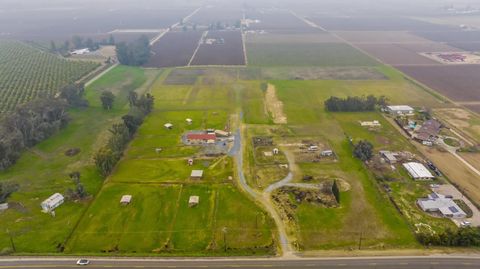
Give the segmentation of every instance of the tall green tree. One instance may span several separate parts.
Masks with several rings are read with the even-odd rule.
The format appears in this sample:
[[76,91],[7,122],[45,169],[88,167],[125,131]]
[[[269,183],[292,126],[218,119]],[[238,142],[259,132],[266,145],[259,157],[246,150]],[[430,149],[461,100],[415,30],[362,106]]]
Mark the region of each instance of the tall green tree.
[[365,140],[361,140],[356,144],[354,148],[354,152],[353,152],[355,157],[363,161],[365,161],[370,160],[373,156],[373,146],[370,142]]
[[113,108],[113,104],[115,99],[115,95],[110,91],[103,91],[100,97],[101,103],[102,103],[102,107],[107,110],[111,110]]

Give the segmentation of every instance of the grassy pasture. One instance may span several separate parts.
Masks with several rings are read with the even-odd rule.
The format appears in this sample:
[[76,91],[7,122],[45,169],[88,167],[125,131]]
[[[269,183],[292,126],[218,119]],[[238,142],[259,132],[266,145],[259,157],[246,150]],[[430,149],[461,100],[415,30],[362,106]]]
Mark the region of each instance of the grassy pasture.
[[[0,215],[0,221],[4,228],[0,233],[0,249],[11,246],[9,237],[4,230],[9,229],[18,253],[53,253],[58,251],[67,238],[87,206],[88,202],[77,203],[67,202],[56,210],[56,218],[40,212],[40,202],[56,192],[64,193],[68,187],[73,187],[73,183],[68,177],[68,173],[78,170],[81,174],[81,181],[88,193],[93,195],[97,193],[102,183],[102,178],[98,173],[91,159],[92,155],[103,142],[111,124],[127,111],[126,91],[133,90],[157,76],[160,71],[144,71],[140,69],[122,66],[114,69],[88,87],[86,93],[90,106],[85,109],[71,109],[69,113],[71,120],[67,127],[48,139],[22,154],[16,165],[0,173],[0,181],[12,181],[20,184],[20,190],[10,197],[9,202],[20,203],[25,208],[11,209]],[[109,89],[118,94],[113,109],[109,111],[102,110],[97,100],[103,89]],[[79,148],[82,152],[72,157],[65,156],[65,151],[71,148]]]
[[[187,159],[199,155],[200,147],[183,145],[181,137],[187,130],[201,130],[207,128],[223,129],[228,122],[229,112],[234,110],[230,102],[239,103],[235,99],[242,94],[244,87],[235,88],[228,85],[215,85],[205,86],[198,83],[189,86],[181,85],[164,85],[160,78],[152,85],[152,92],[156,99],[156,108],[145,120],[113,174],[92,204],[68,245],[68,253],[94,253],[105,252],[121,255],[125,254],[178,255],[226,255],[271,254],[276,248],[272,247],[273,237],[273,223],[269,216],[237,189],[227,177],[234,176],[233,158],[225,156],[216,158],[195,157],[194,166],[188,166]],[[133,194],[132,204],[125,207],[120,206],[118,198],[123,194]],[[204,177],[200,180],[189,179],[192,169],[204,170]],[[200,204],[192,209],[188,205],[188,198],[193,195],[200,195]],[[140,243],[134,238],[145,232],[144,241]],[[173,129],[166,129],[163,125],[168,122],[174,125]],[[227,252],[224,245],[224,227],[226,227]],[[184,119],[193,118],[193,123],[189,126]],[[154,150],[159,147],[163,148],[159,154]],[[96,239],[91,248],[89,242]]]
[[374,66],[379,64],[377,62],[361,52],[346,44],[342,43],[321,43],[301,44],[247,43],[247,54],[249,61],[249,65],[254,66]]
[[[217,185],[205,184],[184,185],[178,184],[127,184],[107,183],[85,215],[75,232],[67,247],[67,253],[100,253],[104,252],[116,255],[123,254],[132,255],[136,253],[149,254],[176,255],[224,255],[223,233],[226,229],[227,255],[235,254],[239,255],[250,254],[268,254],[271,250],[273,222],[266,213],[258,209],[257,205],[248,199],[231,184],[221,184]],[[119,200],[124,193],[133,195],[131,204],[124,206],[120,205]],[[199,205],[194,207],[188,207],[188,200],[191,195],[196,195],[200,197]]]

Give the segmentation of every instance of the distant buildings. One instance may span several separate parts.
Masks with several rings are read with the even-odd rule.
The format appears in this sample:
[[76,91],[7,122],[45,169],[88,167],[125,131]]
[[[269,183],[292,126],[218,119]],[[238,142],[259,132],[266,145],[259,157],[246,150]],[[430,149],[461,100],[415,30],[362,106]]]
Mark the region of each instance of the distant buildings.
[[431,173],[423,164],[415,162],[410,162],[402,164],[404,167],[408,172],[413,179],[418,180],[430,180],[435,178]]
[[386,108],[387,112],[393,115],[410,115],[414,114],[414,109],[411,107],[407,105],[397,105],[393,106],[387,106]]
[[41,207],[44,212],[50,212],[57,208],[59,206],[64,203],[64,196],[59,193],[56,193],[54,194],[45,200],[41,203]]
[[84,55],[91,52],[90,51],[88,48],[85,48],[81,49],[75,50],[70,53],[72,55]]
[[172,129],[173,128],[173,124],[170,123],[166,123],[165,125],[164,123],[164,127],[167,129]]
[[454,219],[462,218],[466,218],[467,215],[452,199],[440,194],[434,192],[427,197],[429,198],[422,198],[417,200],[417,204],[423,211],[428,212],[438,212],[447,218],[456,218]]

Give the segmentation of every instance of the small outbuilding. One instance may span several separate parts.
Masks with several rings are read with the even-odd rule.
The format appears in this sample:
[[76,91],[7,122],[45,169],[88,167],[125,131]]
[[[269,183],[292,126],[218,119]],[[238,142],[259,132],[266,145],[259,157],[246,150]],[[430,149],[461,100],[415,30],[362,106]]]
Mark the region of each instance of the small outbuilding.
[[41,207],[44,212],[51,212],[62,204],[64,203],[64,197],[63,195],[59,193],[56,193],[54,194],[45,200],[41,203]]
[[274,148],[272,151],[272,152],[274,155],[278,155],[279,153],[279,149],[278,148]]
[[164,123],[164,127],[167,129],[172,129],[173,128],[173,124],[170,123],[166,123],[165,125]]
[[0,211],[4,211],[8,209],[9,208],[8,203],[1,203],[0,206]]
[[120,202],[122,205],[126,205],[131,203],[132,195],[123,195],[121,198]]
[[226,131],[220,130],[215,130],[215,132],[214,132],[216,136],[221,137],[226,137],[230,136],[230,133]]
[[192,170],[191,175],[191,179],[202,179],[203,177],[203,170]]
[[193,121],[192,119],[188,118],[187,117],[186,121],[188,125],[191,125]]
[[431,180],[435,178],[432,174],[423,164],[415,162],[410,162],[402,164],[404,167],[408,172],[413,179],[418,180]]
[[387,162],[390,164],[394,164],[397,163],[398,159],[397,158],[398,154],[388,151],[381,151],[379,152],[382,158],[383,157],[385,160]]
[[194,160],[190,158],[190,159],[187,160],[187,164],[190,166],[192,166],[194,164]]
[[331,150],[325,150],[321,152],[321,156],[324,157],[328,157],[333,156],[333,151]]
[[190,196],[189,199],[188,203],[189,207],[194,207],[198,205],[199,203],[199,196]]
[[318,151],[319,149],[320,148],[316,145],[311,145],[308,147],[308,151]]
[[375,121],[360,121],[360,125],[363,127],[381,127],[381,125],[379,121],[377,120],[373,120]]

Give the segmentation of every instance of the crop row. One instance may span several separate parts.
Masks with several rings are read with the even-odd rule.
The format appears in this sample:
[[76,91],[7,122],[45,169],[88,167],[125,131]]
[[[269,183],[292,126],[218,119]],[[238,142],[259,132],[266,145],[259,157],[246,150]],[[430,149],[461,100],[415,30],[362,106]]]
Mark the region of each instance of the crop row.
[[69,60],[53,54],[39,50],[19,41],[4,40],[0,40],[0,112],[12,111],[17,105],[30,100],[36,97],[54,95],[61,87],[78,80],[98,66],[97,63],[82,61],[77,61]]

